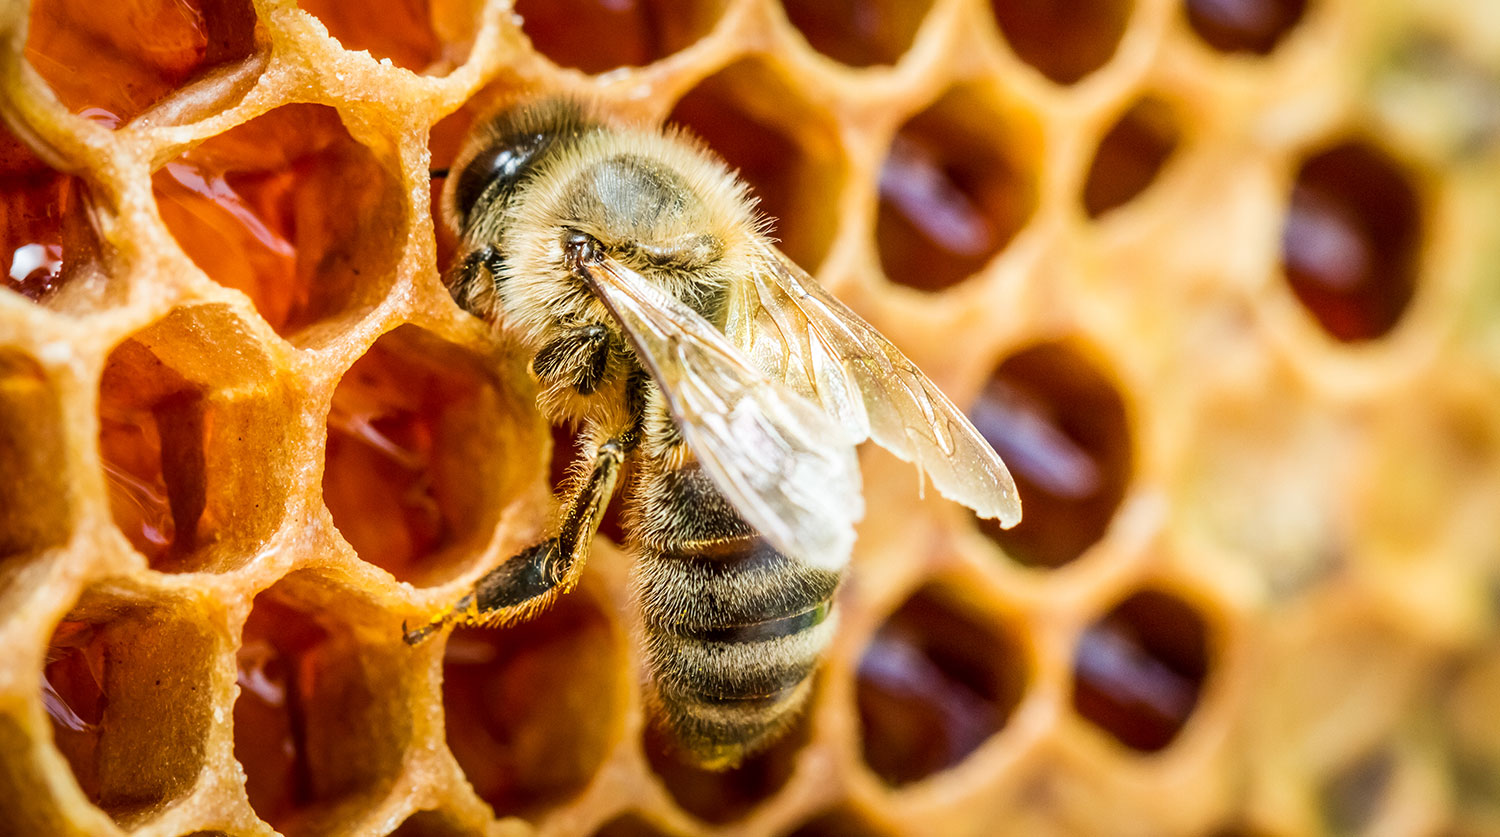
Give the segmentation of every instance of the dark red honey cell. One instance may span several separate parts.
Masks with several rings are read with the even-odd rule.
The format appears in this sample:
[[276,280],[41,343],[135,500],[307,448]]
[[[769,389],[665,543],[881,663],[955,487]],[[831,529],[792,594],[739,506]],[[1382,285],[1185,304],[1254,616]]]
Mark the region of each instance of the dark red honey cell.
[[840,807],[821,814],[809,820],[788,834],[788,837],[885,837],[897,833],[888,826],[878,826],[866,816],[849,807]]
[[1031,665],[1013,638],[942,589],[930,587],[918,591],[887,619],[864,650],[858,668],[857,695],[864,758],[869,767],[889,785],[900,786],[919,781],[958,764],[1004,727],[1022,696]]
[[681,753],[680,747],[653,723],[648,724],[644,742],[650,766],[679,806],[702,821],[713,824],[726,824],[747,816],[757,807],[785,787],[795,767],[797,757],[809,739],[806,716],[797,719],[790,728],[766,750],[750,756],[737,766],[724,770],[708,770],[689,763]]
[[82,179],[53,170],[11,133],[0,126],[0,270],[0,287],[41,303],[51,300],[72,274],[97,261],[100,248],[97,233],[92,224],[88,190]]
[[239,692],[233,712],[235,758],[244,769],[248,799],[257,814],[289,837],[309,833],[320,814],[352,799],[377,794],[400,772],[402,756],[412,723],[399,669],[405,657],[398,631],[391,625],[391,645],[371,645],[372,630],[341,620],[351,617],[381,622],[375,610],[294,574],[255,597],[236,656]]
[[1420,199],[1408,173],[1388,155],[1363,142],[1346,142],[1308,158],[1299,169],[1282,235],[1282,263],[1292,291],[1328,334],[1343,342],[1380,339],[1396,325],[1415,293],[1423,227]]
[[1158,752],[1170,745],[1195,710],[1209,669],[1209,636],[1204,620],[1192,607],[1177,598],[1158,591],[1142,591],[1131,596],[1090,627],[1081,635],[1075,657],[1073,706],[1080,715],[1128,747],[1143,752]]
[[353,4],[336,0],[296,0],[299,7],[317,17],[344,48],[354,51],[365,50],[377,59],[388,59],[394,64],[416,72],[445,72],[462,63],[468,54],[478,17],[478,5],[467,0],[381,0]]
[[620,649],[614,631],[585,591],[575,591],[560,597],[551,607],[532,620],[501,629],[458,629],[448,640],[443,667],[443,698],[449,747],[475,791],[501,815],[535,816],[584,789],[621,733]]
[[983,268],[1027,223],[1037,206],[1036,167],[1025,162],[1033,143],[986,103],[985,96],[973,89],[957,88],[902,126],[894,138],[880,175],[876,235],[882,267],[890,281],[925,291],[936,291],[951,287]]
[[782,251],[809,272],[815,269],[826,255],[838,226],[838,199],[845,167],[837,134],[826,118],[765,66],[753,60],[743,60],[703,80],[676,104],[669,121],[688,127],[748,183]]
[[[279,524],[280,499],[291,477],[285,453],[285,426],[278,419],[288,397],[280,384],[257,377],[259,354],[231,343],[203,343],[202,334],[239,325],[221,307],[204,311],[179,311],[121,343],[107,358],[100,384],[99,431],[100,457],[115,524],[154,569],[172,572],[228,568],[226,562],[243,561]],[[218,376],[225,387],[215,391],[208,383],[217,364],[224,364],[239,381]],[[247,495],[263,499],[246,503]]]
[[1113,56],[1127,26],[1133,7],[1131,0],[991,0],[991,9],[1005,39],[1019,58],[1053,81],[1062,84],[1072,84],[1104,66]]
[[113,128],[135,117],[170,93],[220,68],[247,58],[257,50],[255,14],[250,0],[115,0],[103,3],[87,0],[34,0],[31,5],[30,27],[24,55],[68,109]]
[[1177,147],[1178,131],[1171,107],[1159,99],[1147,97],[1134,104],[1108,131],[1098,146],[1086,180],[1083,197],[1085,210],[1090,217],[1095,218],[1130,201],[1144,191],[1156,178]]
[[1030,566],[1055,567],[1074,561],[1105,534],[1131,477],[1132,441],[1124,403],[1112,382],[1085,356],[1065,343],[1043,343],[1021,350],[1000,364],[968,412],[975,425],[1004,460],[1015,479],[1023,508],[1023,521],[1011,529],[1001,529],[994,520],[981,520],[981,528],[1013,559]]
[[216,283],[245,292],[261,315],[280,335],[293,336],[309,326],[366,312],[380,300],[394,277],[394,264],[405,235],[401,187],[387,167],[370,150],[353,139],[332,107],[293,103],[216,136],[173,160],[153,175],[153,186],[162,219],[187,254]]
[[212,708],[208,682],[217,644],[205,629],[162,607],[111,602],[72,613],[57,626],[49,641],[43,675],[42,700],[51,722],[54,743],[67,761],[84,795],[118,821],[131,822],[188,792],[202,767]]
[[786,15],[813,48],[839,62],[857,67],[895,64],[911,45],[931,5],[931,0],[904,2],[897,0],[780,0]]
[[1187,0],[1186,11],[1190,27],[1206,42],[1218,52],[1268,54],[1303,17],[1307,4],[1306,0]]
[[726,0],[516,0],[515,10],[533,47],[557,64],[591,73],[597,73],[623,66],[643,66],[691,45],[710,31],[726,6]]
[[36,361],[19,352],[0,350],[0,474],[6,475],[0,481],[0,583],[16,565],[9,560],[58,546],[67,540],[72,516],[68,496],[66,464],[67,455],[60,398]]

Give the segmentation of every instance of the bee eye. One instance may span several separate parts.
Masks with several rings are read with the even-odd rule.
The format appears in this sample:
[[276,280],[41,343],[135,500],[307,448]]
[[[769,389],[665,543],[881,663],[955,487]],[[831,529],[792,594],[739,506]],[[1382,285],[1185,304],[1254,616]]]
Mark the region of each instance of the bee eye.
[[509,190],[523,175],[546,144],[546,136],[533,134],[502,141],[483,150],[467,162],[459,174],[455,192],[455,207],[461,219],[466,222],[475,206],[492,184],[499,184],[496,188],[501,192]]

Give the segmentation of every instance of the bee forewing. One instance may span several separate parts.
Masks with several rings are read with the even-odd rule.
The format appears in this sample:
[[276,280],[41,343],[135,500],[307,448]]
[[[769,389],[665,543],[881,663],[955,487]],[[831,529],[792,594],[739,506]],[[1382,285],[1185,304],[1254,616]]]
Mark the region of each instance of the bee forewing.
[[1021,508],[1014,482],[1004,463],[961,411],[896,347],[772,246],[765,245],[759,261],[763,268],[731,290],[727,335],[775,378],[820,405],[840,422],[847,440],[857,442],[869,438],[899,457],[916,464],[942,494],[1009,528],[1021,519]]
[[854,539],[853,524],[864,515],[858,465],[852,445],[838,422],[789,387],[772,380],[754,366],[722,333],[688,306],[657,288],[650,280],[612,259],[583,265],[594,291],[623,327],[646,368],[659,385],[687,444],[725,497],[777,549],[817,566],[840,569],[847,561]]

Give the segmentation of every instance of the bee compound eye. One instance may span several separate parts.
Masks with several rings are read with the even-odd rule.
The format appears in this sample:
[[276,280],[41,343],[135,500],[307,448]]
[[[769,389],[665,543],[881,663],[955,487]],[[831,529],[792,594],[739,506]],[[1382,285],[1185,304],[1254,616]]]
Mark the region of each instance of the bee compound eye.
[[481,198],[493,187],[500,191],[508,190],[520,179],[545,145],[545,137],[541,135],[529,135],[500,141],[482,150],[468,161],[458,173],[458,180],[455,190],[455,208],[465,223]]

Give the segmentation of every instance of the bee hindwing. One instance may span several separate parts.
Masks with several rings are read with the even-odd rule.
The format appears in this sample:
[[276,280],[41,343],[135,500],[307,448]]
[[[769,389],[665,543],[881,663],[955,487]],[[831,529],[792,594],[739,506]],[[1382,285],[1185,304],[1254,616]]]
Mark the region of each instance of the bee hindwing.
[[858,467],[850,437],[840,421],[791,388],[763,374],[715,327],[696,312],[626,266],[608,257],[581,266],[596,294],[624,328],[648,372],[656,380],[685,441],[727,499],[776,548],[816,566],[843,567],[853,546],[853,524],[864,515]]

